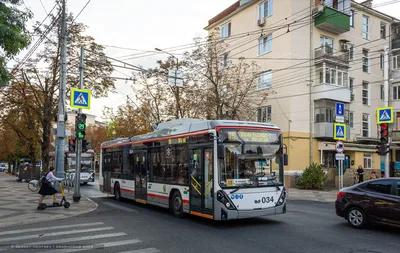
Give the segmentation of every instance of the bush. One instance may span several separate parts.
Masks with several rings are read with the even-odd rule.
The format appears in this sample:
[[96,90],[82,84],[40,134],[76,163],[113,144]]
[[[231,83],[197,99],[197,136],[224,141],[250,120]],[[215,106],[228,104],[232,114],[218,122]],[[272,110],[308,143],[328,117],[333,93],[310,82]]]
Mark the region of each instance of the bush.
[[295,181],[299,188],[304,189],[321,189],[326,181],[327,177],[323,171],[321,165],[316,163],[314,163],[307,168],[306,168],[304,172],[300,175],[296,175],[295,177]]

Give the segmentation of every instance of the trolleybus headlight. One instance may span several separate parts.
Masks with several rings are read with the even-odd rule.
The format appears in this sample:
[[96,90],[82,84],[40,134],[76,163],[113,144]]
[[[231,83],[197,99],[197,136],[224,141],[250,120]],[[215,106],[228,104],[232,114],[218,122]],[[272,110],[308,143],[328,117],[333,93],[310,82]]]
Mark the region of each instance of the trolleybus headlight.
[[231,210],[235,210],[236,208],[227,195],[224,191],[220,190],[217,193],[217,200],[223,204],[224,204],[227,209]]
[[286,196],[287,196],[285,187],[283,187],[282,192],[278,201],[276,205],[277,206],[279,206],[283,204],[286,198]]

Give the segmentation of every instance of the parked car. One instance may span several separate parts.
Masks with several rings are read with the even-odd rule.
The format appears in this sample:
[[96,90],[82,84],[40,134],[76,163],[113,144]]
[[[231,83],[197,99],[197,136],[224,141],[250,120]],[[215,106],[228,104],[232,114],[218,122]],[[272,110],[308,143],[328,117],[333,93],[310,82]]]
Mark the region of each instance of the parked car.
[[25,164],[21,164],[18,168],[18,170],[16,174],[17,178],[17,181],[22,182],[20,181],[26,180],[24,181],[28,182],[33,178],[34,172],[33,168],[32,168],[31,164],[27,163],[23,163]]
[[6,172],[7,170],[7,168],[5,164],[0,164],[0,172]]
[[400,178],[383,178],[366,181],[350,187],[344,188],[338,192],[335,204],[336,214],[341,217],[345,218],[352,227],[361,228],[370,223],[377,223],[400,226]]

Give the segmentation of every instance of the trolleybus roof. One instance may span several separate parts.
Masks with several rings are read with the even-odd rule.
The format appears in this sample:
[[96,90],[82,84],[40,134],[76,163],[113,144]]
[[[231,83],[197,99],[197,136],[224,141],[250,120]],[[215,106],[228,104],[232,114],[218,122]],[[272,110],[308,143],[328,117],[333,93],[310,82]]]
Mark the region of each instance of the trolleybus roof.
[[246,121],[224,120],[212,120],[192,119],[185,118],[181,119],[173,120],[164,123],[160,123],[155,131],[149,133],[128,138],[120,138],[105,142],[101,144],[102,147],[109,146],[131,142],[136,142],[168,136],[172,136],[194,132],[214,129],[218,127],[246,127],[269,128],[273,129],[280,130],[276,125],[268,123],[254,122]]

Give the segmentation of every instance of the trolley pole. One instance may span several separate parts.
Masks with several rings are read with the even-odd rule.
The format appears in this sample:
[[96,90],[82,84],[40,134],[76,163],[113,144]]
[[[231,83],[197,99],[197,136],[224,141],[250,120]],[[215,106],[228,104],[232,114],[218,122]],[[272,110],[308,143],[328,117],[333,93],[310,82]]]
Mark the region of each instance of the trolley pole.
[[[82,143],[82,139],[78,138],[76,138],[76,160],[75,181],[73,198],[74,202],[79,202],[81,197],[80,188],[80,179],[81,161]],[[80,59],[80,64],[79,68],[80,72],[80,77],[79,88],[82,89],[83,87],[84,66],[84,50],[83,46],[81,46]],[[82,113],[82,109],[78,109],[78,116]],[[78,122],[76,119],[75,124],[75,126]]]
[[[67,38],[66,9],[66,5],[65,0],[62,0],[62,12],[61,37],[61,46],[60,83],[59,91],[58,112],[57,118],[56,145],[56,158],[55,171],[56,177],[63,178],[65,174],[64,169],[65,147],[65,119],[66,111],[65,113],[66,90],[66,81],[67,63],[66,58],[67,42]],[[60,191],[58,183],[54,185],[58,191]]]

